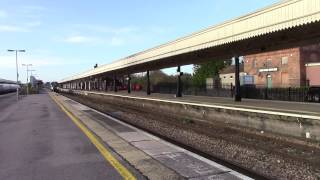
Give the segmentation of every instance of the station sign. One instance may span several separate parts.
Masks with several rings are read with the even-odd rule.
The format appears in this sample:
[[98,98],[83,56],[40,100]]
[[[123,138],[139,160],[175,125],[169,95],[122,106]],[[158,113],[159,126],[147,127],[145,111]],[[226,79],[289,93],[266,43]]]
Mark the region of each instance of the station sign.
[[267,68],[263,69],[259,69],[259,72],[274,72],[278,71],[278,68]]

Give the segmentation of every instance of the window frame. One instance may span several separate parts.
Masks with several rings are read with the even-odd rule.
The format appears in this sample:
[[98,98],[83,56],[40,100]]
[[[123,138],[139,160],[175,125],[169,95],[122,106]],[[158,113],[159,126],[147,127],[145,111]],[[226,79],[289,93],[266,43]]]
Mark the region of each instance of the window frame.
[[[281,66],[288,66],[289,58],[288,56],[285,56],[281,57]],[[284,62],[285,62],[285,63],[284,64]]]

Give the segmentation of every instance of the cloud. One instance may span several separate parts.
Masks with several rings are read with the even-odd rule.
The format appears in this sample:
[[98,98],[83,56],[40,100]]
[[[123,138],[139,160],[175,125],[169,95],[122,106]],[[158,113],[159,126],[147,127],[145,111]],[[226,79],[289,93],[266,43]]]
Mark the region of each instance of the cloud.
[[75,24],[74,26],[77,28],[81,29],[85,29],[90,31],[94,31],[100,33],[118,34],[126,34],[136,32],[139,30],[137,27],[129,26],[119,27],[115,27],[103,25],[91,24]]
[[134,42],[138,39],[139,29],[139,28],[132,26],[127,26],[117,27],[104,25],[96,24],[75,24],[71,26],[74,30],[74,31],[79,33],[83,32],[87,33],[87,36],[90,36],[90,34],[94,34],[95,36],[99,36],[99,38],[84,38],[80,37],[69,39],[73,42],[76,41],[76,42],[80,41],[81,42],[85,41],[86,42],[93,42],[102,44],[110,46],[121,46],[125,45],[129,42],[135,43]]
[[91,36],[77,35],[71,35],[73,36],[68,36],[64,38],[61,38],[57,37],[53,38],[54,41],[67,43],[70,44],[81,44],[100,45],[117,46],[121,46],[125,44],[128,40],[129,39],[123,36],[119,36],[113,35],[96,37]]
[[[75,64],[78,62],[69,59],[67,60],[63,58],[51,56],[50,57],[42,56],[32,56],[24,54],[20,54],[18,58],[18,64],[21,70],[21,64],[31,64],[35,67],[37,68],[40,67],[48,67],[66,65]],[[0,56],[0,69],[4,68],[5,69],[15,68],[16,66],[15,57],[13,53],[12,55],[10,55]]]
[[30,31],[26,28],[21,26],[9,25],[0,25],[0,32],[27,32]]
[[173,29],[172,27],[165,27],[157,26],[153,26],[148,28],[151,33],[156,34],[163,34],[170,33],[174,30]]
[[93,37],[83,36],[70,36],[66,38],[65,37],[64,42],[75,44],[88,43],[98,42],[97,41],[99,40]]
[[0,18],[7,18],[8,17],[8,13],[6,11],[2,10],[0,10]]
[[3,68],[14,68],[15,66],[15,60],[14,56],[0,56],[0,67]]
[[[70,71],[60,70],[67,67],[74,67],[84,62],[83,60],[66,58],[49,55],[36,56],[28,54],[28,50],[27,53],[23,53],[19,54],[18,60],[19,72],[19,80],[26,82],[26,67],[23,67],[22,64],[30,64],[34,65],[29,68],[35,70],[34,74],[37,74],[40,79],[51,80],[57,80],[63,77],[67,76]],[[15,79],[16,67],[15,57],[14,52],[6,55],[0,56],[0,77],[8,79]]]
[[117,34],[126,34],[133,33],[139,30],[137,29],[139,28],[129,27],[123,27],[115,28],[104,26],[98,26],[94,25],[92,26],[88,26],[88,29],[98,32],[104,33]]
[[21,7],[20,11],[23,15],[23,17],[27,18],[31,18],[35,19],[35,18],[37,19],[42,17],[45,10],[46,12],[47,10],[47,8],[43,6],[37,5],[29,5],[27,6],[22,6],[22,9]]
[[109,45],[114,46],[120,46],[125,44],[125,40],[123,38],[117,37],[112,37],[109,43]]
[[[39,10],[42,10],[43,8],[39,6],[25,6],[27,7],[22,7],[22,11],[20,7],[20,9],[16,14],[16,16],[13,16],[10,21],[10,23],[6,23],[0,24],[0,32],[30,32],[32,29],[33,28],[40,26],[42,24],[39,18],[31,18],[27,16],[29,15],[33,15],[39,13]],[[0,19],[6,18],[8,17],[8,13],[5,11],[0,9]],[[20,21],[16,20],[18,19],[22,19]]]
[[27,11],[43,11],[47,9],[46,7],[39,5],[26,5],[28,6],[23,6],[23,9]]
[[[81,44],[89,43],[97,45],[104,45],[114,47],[132,45],[139,43],[144,42],[149,38],[145,38],[156,35],[167,34],[172,31],[172,28],[166,27],[158,27],[154,26],[150,27],[141,28],[134,26],[125,26],[117,27],[105,25],[97,24],[74,24],[69,27],[73,32],[77,36],[68,36],[65,38],[53,38],[56,40],[62,42],[77,44]],[[80,35],[77,34],[82,34]]]
[[40,21],[32,21],[24,23],[24,25],[30,28],[37,27],[41,25],[43,23]]
[[30,32],[32,29],[33,28],[37,27],[41,25],[41,22],[39,21],[31,21],[29,22],[24,23],[17,25],[13,25],[5,24],[1,25],[0,23],[0,32]]

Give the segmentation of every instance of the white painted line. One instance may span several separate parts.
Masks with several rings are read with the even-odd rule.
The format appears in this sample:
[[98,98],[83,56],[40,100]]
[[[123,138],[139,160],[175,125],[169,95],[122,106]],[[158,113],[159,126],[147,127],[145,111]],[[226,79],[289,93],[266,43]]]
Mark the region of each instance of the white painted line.
[[298,118],[312,119],[316,120],[320,120],[320,116],[307,115],[294,113],[290,113],[271,111],[263,110],[251,109],[235,107],[231,107],[219,105],[215,105],[203,104],[187,102],[178,101],[166,100],[152,98],[138,97],[130,96],[120,95],[105,93],[93,92],[85,91],[85,93],[95,94],[102,95],[118,97],[122,97],[132,99],[136,99],[152,101],[169,103],[176,104],[182,104],[196,106],[204,107],[215,108],[231,110],[248,112],[259,113],[273,115],[286,116]]
[[[154,140],[159,142],[186,154],[197,159],[223,171],[227,171],[231,174],[239,178],[246,180],[253,180],[253,179],[236,171],[235,171],[224,166],[208,159],[189,151],[178,146],[168,142],[153,135],[149,133],[139,129],[129,124],[128,124],[101,112],[87,106],[85,107],[87,107],[91,110],[109,119],[121,124],[126,127],[131,128],[142,134],[143,134],[153,139]],[[79,102],[73,101],[77,103]],[[114,131],[116,134],[118,133]]]

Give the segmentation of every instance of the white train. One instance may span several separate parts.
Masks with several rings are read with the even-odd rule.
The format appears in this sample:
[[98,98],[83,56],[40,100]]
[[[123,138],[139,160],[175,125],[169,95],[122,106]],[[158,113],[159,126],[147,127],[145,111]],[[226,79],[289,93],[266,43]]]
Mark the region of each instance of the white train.
[[20,86],[15,83],[15,82],[7,80],[1,79],[0,80],[0,94],[4,94],[12,92],[14,92],[18,89],[16,88],[20,88]]

